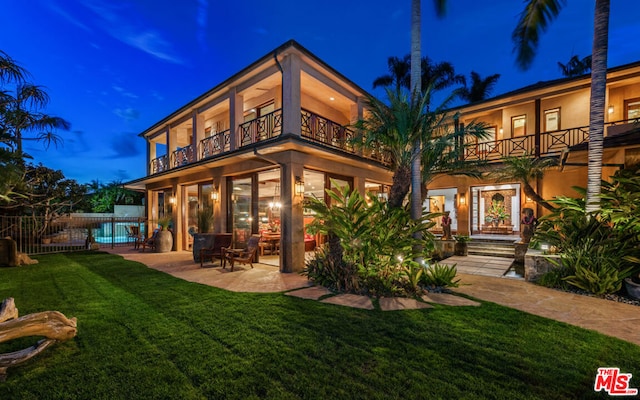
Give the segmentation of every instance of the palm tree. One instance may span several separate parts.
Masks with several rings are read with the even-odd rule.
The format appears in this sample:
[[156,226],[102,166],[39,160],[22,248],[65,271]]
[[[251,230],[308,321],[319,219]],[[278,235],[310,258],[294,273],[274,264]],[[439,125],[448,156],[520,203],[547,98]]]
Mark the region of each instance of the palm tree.
[[[42,87],[27,83],[21,83],[16,86],[15,96],[7,91],[3,91],[0,100],[0,128],[2,132],[2,141],[20,155],[23,155],[23,140],[34,140],[46,142],[47,148],[52,142],[56,145],[61,142],[61,138],[53,131],[57,129],[70,130],[70,123],[60,117],[52,116],[39,111],[49,103],[49,97]],[[35,137],[24,137],[26,132],[35,132]]]
[[9,56],[4,52],[0,50],[0,83],[13,82],[23,82],[29,74],[25,69],[21,67]]
[[473,71],[470,73],[471,81],[471,85],[467,86],[466,78],[464,80],[464,87],[458,90],[458,96],[463,100],[469,103],[472,103],[482,101],[488,98],[495,85],[500,77],[500,74],[496,74],[490,75],[483,79],[477,72]]
[[[594,212],[599,210],[599,196],[601,188],[604,127],[605,95],[606,91],[606,78],[610,5],[610,0],[595,0],[594,30],[592,52],[589,138],[588,175],[586,199],[586,212]],[[551,21],[556,18],[565,2],[564,0],[527,0],[525,8],[512,35],[517,55],[517,63],[523,70],[530,66],[536,51],[539,41],[540,33],[545,31]]]
[[519,157],[511,156],[503,158],[503,165],[499,168],[489,173],[489,176],[499,182],[506,182],[516,180],[522,184],[525,195],[541,206],[551,211],[556,209],[540,196],[532,186],[530,182],[543,178],[545,171],[552,167],[558,165],[558,160],[555,158],[537,158],[530,154],[526,154]]
[[420,178],[417,204],[421,207],[423,197],[421,189],[429,182],[434,174],[445,171],[451,174],[460,174],[464,171],[477,171],[465,164],[466,168],[461,168],[462,163],[459,159],[456,144],[464,142],[464,136],[483,137],[484,133],[482,125],[468,124],[463,131],[452,132],[448,129],[453,125],[453,117],[445,112],[449,102],[445,102],[433,111],[426,110],[433,89],[429,88],[415,101],[409,100],[406,93],[399,93],[387,87],[388,105],[374,98],[369,98],[367,102],[368,117],[356,124],[356,134],[352,142],[368,149],[385,149],[390,153],[391,168],[394,172],[388,200],[391,207],[402,207],[404,200],[412,185],[412,164],[414,160],[414,143],[419,142]]
[[558,62],[559,67],[563,76],[566,77],[573,77],[583,75],[588,73],[591,71],[591,67],[592,59],[591,55],[585,57],[581,59],[576,55],[575,55],[570,58],[570,60],[565,64]]
[[[421,75],[421,88],[423,93],[425,88],[431,86],[436,90],[443,90],[455,84],[464,84],[465,80],[464,76],[455,73],[455,67],[449,62],[443,62],[435,63],[428,57],[426,56],[421,59],[420,67]],[[376,78],[373,83],[373,88],[382,87],[393,87],[397,92],[403,89],[410,90],[410,84],[411,70],[410,53],[401,58],[394,56],[388,57],[388,69],[389,73]]]

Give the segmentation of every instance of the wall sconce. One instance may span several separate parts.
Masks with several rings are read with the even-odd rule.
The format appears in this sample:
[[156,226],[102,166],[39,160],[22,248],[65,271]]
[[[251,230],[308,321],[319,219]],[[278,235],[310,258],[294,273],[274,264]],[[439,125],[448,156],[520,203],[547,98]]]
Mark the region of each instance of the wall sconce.
[[215,202],[217,202],[219,197],[217,189],[214,187],[212,192],[211,193],[211,199]]
[[458,198],[459,202],[459,206],[460,205],[462,206],[466,204],[466,200],[465,193],[460,193]]
[[526,203],[530,203],[534,201],[528,196],[526,196],[525,201]]
[[499,130],[499,134],[502,135],[503,135],[504,131],[503,128],[500,128]]
[[614,106],[613,105],[609,105],[608,110],[608,114],[613,114],[614,110]]
[[169,197],[169,203],[173,205],[175,205],[177,201],[176,197],[172,195],[172,196]]
[[304,187],[304,183],[300,177],[296,177],[295,182],[295,195],[299,196],[303,196],[304,194],[305,189]]

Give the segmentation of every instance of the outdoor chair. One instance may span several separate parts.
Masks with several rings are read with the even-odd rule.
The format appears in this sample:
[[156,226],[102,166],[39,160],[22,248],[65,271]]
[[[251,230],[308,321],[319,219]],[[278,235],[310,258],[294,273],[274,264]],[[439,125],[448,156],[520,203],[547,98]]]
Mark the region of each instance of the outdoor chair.
[[133,225],[128,227],[126,226],[125,225],[125,229],[127,233],[127,241],[128,243],[131,238],[134,242],[134,247],[136,250],[139,246],[141,241],[140,231],[140,227],[136,226]]
[[228,261],[231,266],[230,270],[233,271],[235,263],[245,264],[249,264],[253,269],[253,261],[256,257],[259,246],[260,236],[256,235],[250,237],[245,250],[240,249],[222,248],[223,259],[222,260],[223,268],[226,268],[226,262]]
[[159,229],[155,229],[151,237],[141,241],[142,251],[143,253],[148,245],[152,250],[155,250],[156,245],[157,241],[157,236],[160,231]]
[[211,260],[212,262],[216,259],[223,260],[223,248],[227,248],[231,246],[232,240],[232,233],[222,233],[220,234],[216,234],[213,239],[213,243],[211,247],[205,248],[200,249],[199,257],[200,261],[201,269],[205,260]]

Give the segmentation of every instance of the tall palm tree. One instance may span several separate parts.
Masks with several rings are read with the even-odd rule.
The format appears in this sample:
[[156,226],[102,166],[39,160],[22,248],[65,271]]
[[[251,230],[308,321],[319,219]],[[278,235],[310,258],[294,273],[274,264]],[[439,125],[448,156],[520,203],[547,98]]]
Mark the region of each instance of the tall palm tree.
[[[610,4],[610,0],[595,0],[594,31],[592,53],[590,110],[589,137],[588,174],[586,201],[586,212],[599,211],[599,196],[601,187],[605,104],[607,59]],[[530,66],[536,51],[539,41],[540,33],[546,30],[549,24],[559,13],[566,2],[565,0],[527,0],[525,8],[512,35],[517,55],[517,63],[523,70]]]
[[573,77],[583,75],[589,73],[591,70],[592,59],[591,55],[585,57],[581,59],[576,55],[575,55],[570,58],[570,60],[565,64],[558,62],[559,67],[563,76],[566,77]]
[[458,90],[458,96],[463,100],[469,103],[472,103],[482,101],[488,98],[495,85],[500,77],[500,74],[496,74],[490,75],[483,79],[477,72],[473,71],[470,73],[471,81],[471,85],[467,86],[466,78],[464,81],[464,87]]
[[4,52],[0,50],[0,83],[11,82],[22,82],[26,79],[29,74],[26,70],[17,64],[17,62]]

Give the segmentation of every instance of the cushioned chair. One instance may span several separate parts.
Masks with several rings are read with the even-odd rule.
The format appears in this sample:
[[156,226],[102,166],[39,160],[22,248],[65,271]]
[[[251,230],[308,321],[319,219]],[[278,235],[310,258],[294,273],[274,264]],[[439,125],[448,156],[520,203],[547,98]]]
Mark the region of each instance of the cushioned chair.
[[142,248],[143,253],[148,245],[152,250],[155,250],[156,245],[157,241],[157,236],[160,231],[160,229],[155,229],[151,237],[144,240],[140,243],[142,247]]
[[245,264],[249,264],[253,268],[252,263],[256,256],[259,246],[260,236],[254,235],[249,238],[246,249],[242,250],[233,249],[227,248],[222,248],[223,259],[222,260],[223,268],[225,268],[227,260],[230,263],[232,272],[235,264],[236,263]]
[[203,267],[204,260],[211,260],[212,262],[216,259],[223,260],[223,253],[222,249],[230,247],[232,242],[232,233],[221,233],[219,234],[215,234],[213,238],[213,243],[211,247],[205,248],[200,249],[200,253],[199,255],[201,267]]

